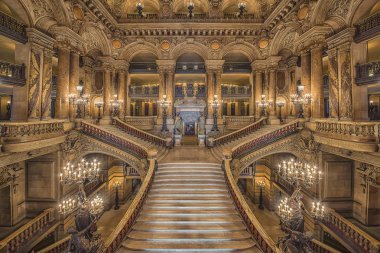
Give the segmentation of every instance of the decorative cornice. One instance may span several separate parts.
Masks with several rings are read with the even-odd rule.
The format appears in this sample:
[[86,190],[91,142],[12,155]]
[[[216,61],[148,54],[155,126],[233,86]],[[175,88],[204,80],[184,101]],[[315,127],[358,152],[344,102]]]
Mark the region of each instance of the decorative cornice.
[[205,62],[205,66],[207,71],[221,71],[223,70],[223,66],[225,62],[225,60],[206,60]]
[[29,41],[30,42],[39,46],[40,46],[45,49],[53,50],[54,44],[56,43],[55,39],[52,38],[44,33],[43,33],[36,29],[32,28],[27,28],[26,30]]
[[173,71],[175,70],[176,62],[175,60],[156,60],[157,68],[158,66],[158,71]]
[[266,59],[262,60],[256,60],[251,64],[252,68],[252,70],[262,70],[270,68],[277,68],[279,61],[283,58],[280,56],[271,56]]
[[326,42],[325,36],[331,33],[331,28],[319,26],[314,26],[300,36],[299,37],[296,42],[298,50],[301,51],[309,50],[312,47],[316,45],[324,45]]
[[352,42],[355,34],[355,28],[349,27],[351,28],[346,28],[346,29],[328,38],[327,39],[328,49],[336,48],[341,46]]
[[69,28],[68,27],[60,26],[54,26],[49,30],[53,35],[55,38],[57,42],[59,47],[67,47],[73,50],[79,51],[81,54],[83,51],[83,41],[82,37]]

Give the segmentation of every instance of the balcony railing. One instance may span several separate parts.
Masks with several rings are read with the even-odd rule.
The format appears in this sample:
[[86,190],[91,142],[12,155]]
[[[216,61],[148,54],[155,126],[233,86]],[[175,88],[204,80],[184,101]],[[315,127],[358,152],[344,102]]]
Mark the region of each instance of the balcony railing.
[[23,246],[29,240],[34,236],[40,233],[45,229],[51,225],[54,220],[54,208],[49,208],[44,211],[36,217],[30,221],[14,232],[4,239],[0,241],[0,252],[19,252],[19,248]]
[[232,159],[244,157],[243,156],[259,149],[265,146],[275,142],[286,137],[298,132],[299,129],[300,121],[297,120],[295,121],[287,124],[278,129],[271,132],[263,135],[257,138],[252,139],[245,142],[237,146],[232,149]]
[[254,116],[223,116],[226,129],[231,130],[237,130],[242,128],[256,121]]
[[170,146],[170,143],[167,142],[167,140],[157,136],[141,130],[126,123],[117,118],[114,118],[113,123],[116,127],[122,130],[131,135],[154,144],[158,146],[162,146],[164,147],[168,145]]
[[244,136],[252,133],[256,131],[265,125],[266,119],[267,118],[263,118],[258,121],[251,124],[241,129],[225,135],[219,137],[209,142],[212,142],[211,145],[214,146],[222,145],[233,140],[235,140]]
[[[186,93],[188,97],[192,97],[195,95],[194,92],[193,84],[189,84],[185,87],[180,85],[176,85],[175,88],[175,97],[178,98],[183,98],[184,96],[184,89],[186,89]],[[198,84],[196,97],[203,98],[204,98],[207,96],[207,92],[206,87],[205,85],[199,85]]]
[[180,62],[176,64],[176,73],[204,73],[206,72],[205,68],[205,64],[202,62],[196,63],[190,62],[192,63],[186,63]]
[[28,40],[26,32],[26,26],[15,19],[11,17],[0,11],[0,34],[22,43],[26,43]]
[[343,217],[332,209],[328,209],[328,217],[323,223],[335,233],[350,245],[352,245],[357,252],[370,253],[376,252],[380,252],[380,242],[368,234],[348,220]]
[[14,85],[20,86],[24,86],[26,83],[25,69],[25,65],[19,65],[2,61],[0,61],[0,83]]
[[363,85],[375,83],[380,81],[380,61],[376,61],[378,62],[374,62],[360,65],[361,64],[356,65],[356,84],[359,85]]
[[136,128],[146,131],[153,130],[155,125],[157,124],[157,116],[125,116],[124,120],[127,124],[131,125]]
[[158,98],[159,92],[159,87],[158,85],[154,86],[143,85],[137,86],[138,85],[133,85],[129,87],[129,96],[132,98]]
[[252,68],[250,63],[231,62],[230,62],[226,62],[223,67],[223,72],[226,73],[250,73],[252,72]]
[[222,88],[222,97],[227,97],[225,98],[234,97],[249,97],[252,95],[251,92],[251,88],[250,86],[234,85],[223,85]]
[[129,69],[129,73],[157,73],[157,64],[153,62],[132,62],[130,65]]
[[380,34],[380,12],[378,13],[373,15],[364,20],[356,26],[356,30],[355,41],[357,43],[374,37]]
[[150,160],[149,169],[139,190],[133,201],[119,223],[110,235],[106,240],[104,244],[103,253],[112,253],[117,251],[121,244],[132,227],[141,209],[152,184],[155,172],[157,168],[157,164],[154,160]]
[[4,143],[12,143],[32,141],[41,139],[45,139],[59,136],[64,133],[64,121],[54,120],[49,121],[31,122],[6,122],[0,123],[0,137],[2,137]]

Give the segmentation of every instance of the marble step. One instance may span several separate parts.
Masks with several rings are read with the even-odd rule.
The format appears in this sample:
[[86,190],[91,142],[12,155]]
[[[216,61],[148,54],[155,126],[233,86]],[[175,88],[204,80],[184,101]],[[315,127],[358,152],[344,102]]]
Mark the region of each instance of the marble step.
[[170,197],[171,198],[184,198],[182,199],[191,198],[197,198],[201,199],[208,198],[229,198],[229,194],[227,192],[215,193],[206,194],[202,193],[195,193],[189,192],[177,193],[167,192],[163,192],[157,193],[153,192],[149,194],[150,199],[151,198],[157,198],[161,197],[166,198]]
[[235,207],[231,204],[224,204],[220,205],[212,204],[208,205],[194,204],[190,205],[182,204],[148,204],[144,206],[144,210],[156,211],[160,210],[165,211],[177,211],[179,210],[188,211],[188,212],[201,210],[208,211],[208,210],[215,211],[235,210]]
[[150,191],[150,193],[154,194],[159,193],[172,193],[176,194],[181,193],[189,193],[193,194],[194,193],[201,194],[205,194],[222,193],[229,194],[227,188],[210,188],[212,187],[205,188],[207,187],[201,188],[196,188],[198,189],[185,187],[183,188],[155,188],[151,187],[153,188]]
[[214,183],[210,182],[206,183],[198,182],[193,183],[189,182],[185,183],[187,184],[171,182],[165,183],[155,183],[153,180],[152,189],[161,188],[172,188],[183,187],[206,188],[210,187],[217,188],[225,188],[227,187],[225,183],[218,182]]
[[163,222],[180,223],[218,223],[218,222],[222,223],[241,222],[241,218],[237,215],[233,214],[226,214],[218,216],[210,214],[204,215],[189,215],[185,214],[174,216],[157,216],[141,214],[137,219],[139,221]]
[[195,226],[191,224],[178,224],[158,223],[144,222],[140,221],[136,221],[133,227],[133,230],[146,231],[156,231],[179,232],[201,232],[205,231],[212,232],[221,232],[242,231],[246,230],[245,224],[241,222],[230,223],[224,224],[226,223],[214,224],[204,224],[200,223]]
[[231,241],[219,242],[221,241],[194,242],[184,243],[180,241],[176,243],[160,242],[156,242],[141,240],[135,240],[127,239],[121,246],[127,250],[123,252],[128,252],[128,250],[144,250],[142,251],[154,249],[155,252],[159,251],[162,252],[197,252],[193,250],[200,250],[203,252],[217,252],[234,251],[245,250],[254,248],[256,244],[250,239],[235,241]]
[[220,164],[216,163],[162,163],[160,164],[159,165],[159,169],[164,168],[189,168],[193,169],[202,168],[216,168],[220,169]]
[[170,178],[154,179],[154,183],[178,183],[182,184],[203,183],[219,183],[223,185],[225,185],[225,179],[223,178],[218,179],[208,178],[202,178],[198,177],[186,178],[178,177],[180,178]]
[[226,214],[228,215],[232,214],[234,215],[238,215],[237,211],[233,209],[215,210],[205,210],[201,209],[191,210],[183,210],[179,209],[163,210],[157,209],[143,208],[141,212],[142,215],[147,215],[164,216],[168,216],[173,215],[171,216],[186,215],[190,216],[199,215],[211,215],[209,214],[222,215]]
[[136,240],[145,240],[147,241],[152,240],[159,241],[163,240],[168,241],[176,241],[180,240],[183,242],[190,241],[190,240],[195,242],[199,241],[214,240],[216,239],[220,241],[244,240],[252,237],[247,231],[225,231],[221,232],[209,231],[184,232],[175,233],[171,232],[155,231],[154,232],[148,231],[137,231],[135,230],[128,234],[128,238]]
[[210,176],[219,175],[224,175],[223,171],[219,170],[211,170],[207,169],[203,170],[192,170],[186,169],[180,170],[176,169],[178,170],[157,170],[156,175],[170,175],[174,174],[179,175],[193,174],[191,175],[197,174],[204,175],[212,175]]

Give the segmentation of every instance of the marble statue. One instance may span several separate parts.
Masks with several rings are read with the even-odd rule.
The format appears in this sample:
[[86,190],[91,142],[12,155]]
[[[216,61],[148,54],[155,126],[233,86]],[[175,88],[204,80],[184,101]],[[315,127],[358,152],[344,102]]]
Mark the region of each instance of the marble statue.
[[205,135],[205,118],[202,114],[200,118],[199,117],[198,128],[198,135]]
[[183,129],[182,123],[182,119],[178,114],[175,119],[174,134],[182,134],[182,127]]

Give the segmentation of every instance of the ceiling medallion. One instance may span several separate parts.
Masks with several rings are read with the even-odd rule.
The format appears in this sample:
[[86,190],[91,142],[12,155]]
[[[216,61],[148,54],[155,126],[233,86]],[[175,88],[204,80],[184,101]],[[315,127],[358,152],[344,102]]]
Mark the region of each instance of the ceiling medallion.
[[221,48],[221,44],[217,41],[213,41],[210,46],[211,46],[211,49],[214,50],[219,50]]
[[165,51],[169,50],[170,48],[170,42],[166,40],[165,40],[163,41],[162,41],[161,45],[161,49]]
[[305,6],[301,7],[298,11],[297,16],[299,20],[305,20],[303,19],[307,18],[308,14],[309,14],[309,10],[308,6]]
[[258,45],[260,49],[265,49],[269,44],[269,40],[267,38],[263,38],[259,40]]
[[73,8],[73,12],[75,19],[83,21],[84,19],[84,14],[82,10],[79,6],[74,6]]
[[112,41],[112,45],[114,49],[120,49],[122,47],[122,43],[120,39],[115,39]]

